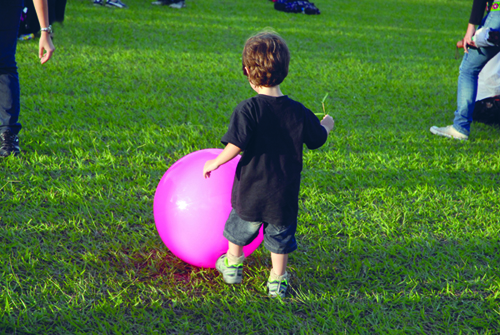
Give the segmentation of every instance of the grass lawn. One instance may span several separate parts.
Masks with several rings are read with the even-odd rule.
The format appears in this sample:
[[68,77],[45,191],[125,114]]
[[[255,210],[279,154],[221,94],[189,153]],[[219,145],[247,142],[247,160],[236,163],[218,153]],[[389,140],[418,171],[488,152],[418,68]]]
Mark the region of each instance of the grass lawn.
[[[456,60],[454,44],[466,31],[472,0],[314,1],[323,14],[314,16],[277,12],[270,1],[188,0],[184,10],[152,6],[147,0],[124,0],[130,8],[121,10],[93,6],[90,0],[69,0],[64,26],[55,25],[56,54],[44,67],[37,63],[37,41],[20,42],[17,55],[21,81],[22,156],[0,159],[0,334],[336,334],[498,334],[500,330],[499,223],[500,129],[474,123],[469,141],[459,142],[432,135],[428,128],[452,123],[460,58]],[[178,159],[195,150],[221,147],[220,138],[225,133],[232,110],[239,102],[254,95],[241,71],[241,49],[247,37],[265,27],[274,27],[288,42],[292,56],[289,75],[281,90],[318,113],[327,92],[326,107],[337,123],[325,147],[305,152],[298,227],[299,250],[290,255],[291,288],[285,301],[267,299],[265,284],[270,266],[269,253],[261,247],[247,261],[242,285],[228,287],[215,270],[195,268],[180,261],[164,246],[156,231],[153,215],[154,190],[164,172]]]

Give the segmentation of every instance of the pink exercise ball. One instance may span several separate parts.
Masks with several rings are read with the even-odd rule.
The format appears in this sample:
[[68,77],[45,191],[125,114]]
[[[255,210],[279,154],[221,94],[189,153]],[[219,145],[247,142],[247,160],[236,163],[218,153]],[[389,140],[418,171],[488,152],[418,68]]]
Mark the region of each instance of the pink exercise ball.
[[[204,149],[186,155],[171,166],[162,177],[157,187],[154,199],[154,218],[159,235],[164,243],[172,253],[185,262],[198,267],[209,268],[215,268],[216,260],[223,254],[227,252],[228,242],[223,235],[224,225],[231,211],[231,195],[233,182],[236,169],[240,156],[221,166],[211,173],[211,178],[203,179],[203,168],[206,161],[217,157],[223,151],[219,149]],[[245,256],[249,256],[261,243],[263,239],[262,227],[258,237],[250,244],[243,248]]]

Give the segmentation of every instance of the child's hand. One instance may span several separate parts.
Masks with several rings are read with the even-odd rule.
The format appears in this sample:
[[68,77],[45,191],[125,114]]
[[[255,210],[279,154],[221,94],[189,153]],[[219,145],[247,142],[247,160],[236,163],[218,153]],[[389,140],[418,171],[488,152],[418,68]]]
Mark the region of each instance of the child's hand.
[[206,161],[204,166],[203,173],[204,178],[210,178],[211,172],[219,168],[219,166],[224,164],[236,157],[241,151],[241,149],[233,144],[228,143],[223,151],[214,159]]
[[203,174],[204,178],[210,178],[211,172],[217,169],[218,169],[219,165],[216,163],[216,159],[211,159],[213,160],[208,160],[205,164],[203,170]]
[[326,129],[328,133],[334,128],[334,121],[332,117],[328,115],[326,115],[322,120],[321,122],[320,122],[322,126]]

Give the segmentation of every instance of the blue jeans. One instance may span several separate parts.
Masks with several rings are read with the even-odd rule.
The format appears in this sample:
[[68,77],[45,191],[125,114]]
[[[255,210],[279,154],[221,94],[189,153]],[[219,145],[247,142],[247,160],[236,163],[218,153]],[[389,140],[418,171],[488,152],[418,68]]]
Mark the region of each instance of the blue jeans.
[[[472,116],[474,109],[477,92],[478,82],[478,75],[487,62],[492,58],[500,51],[500,47],[487,47],[489,48],[469,49],[469,53],[465,53],[460,68],[460,72],[458,80],[457,101],[457,109],[454,114],[455,116],[453,124],[454,128],[461,133],[468,136],[470,132],[470,125],[472,121]],[[489,13],[483,20],[482,27],[487,27],[495,29],[500,29],[500,11],[495,11]]]
[[15,57],[17,43],[18,31],[20,23],[21,12],[23,7],[23,0],[0,0],[0,133],[10,130],[13,134],[17,134],[21,130],[21,125],[18,120],[20,109],[20,90],[19,79]]

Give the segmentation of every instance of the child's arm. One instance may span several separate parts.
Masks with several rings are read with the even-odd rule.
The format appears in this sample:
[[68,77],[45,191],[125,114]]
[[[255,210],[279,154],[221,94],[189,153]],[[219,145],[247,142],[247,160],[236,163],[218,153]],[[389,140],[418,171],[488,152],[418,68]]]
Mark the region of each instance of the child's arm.
[[303,140],[309,149],[313,150],[318,148],[325,144],[327,140],[330,133],[334,127],[334,122],[331,116],[327,115],[324,116],[323,120],[319,121],[317,117],[309,110],[306,110],[305,117],[304,129]]
[[240,148],[230,143],[228,143],[223,152],[218,155],[215,159],[209,160],[204,164],[203,174],[204,178],[209,178],[212,171],[216,170],[219,166],[224,164],[236,157],[241,151]]

